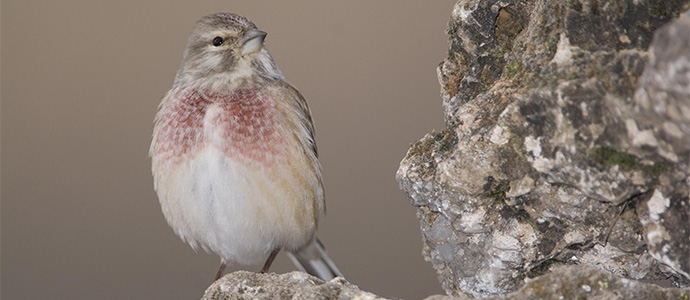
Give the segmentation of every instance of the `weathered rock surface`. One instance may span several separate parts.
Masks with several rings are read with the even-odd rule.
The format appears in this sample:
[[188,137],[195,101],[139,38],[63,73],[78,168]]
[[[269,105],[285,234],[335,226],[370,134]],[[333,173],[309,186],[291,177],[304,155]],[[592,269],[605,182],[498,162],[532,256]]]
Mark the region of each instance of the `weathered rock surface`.
[[[690,295],[690,289],[664,288],[654,284],[621,278],[601,269],[589,266],[561,266],[547,274],[531,280],[518,290],[503,296],[483,298],[487,300],[502,299],[513,299],[517,300],[530,299],[577,299],[600,300],[629,299],[687,299]],[[456,300],[473,299],[468,297],[432,296],[426,300]]]
[[582,0],[569,1],[469,0],[456,3],[449,26],[451,45],[448,58],[438,67],[447,130],[426,136],[412,146],[401,163],[397,178],[411,203],[418,208],[424,242],[423,254],[434,266],[447,293],[458,296],[466,293],[473,296],[504,295],[521,287],[527,279],[547,274],[559,265],[586,264],[627,279],[668,280],[676,286],[688,286],[690,270],[690,31],[690,15],[664,26],[690,7],[688,1]]
[[[503,297],[491,297],[486,299],[590,299],[594,300],[631,299],[688,299],[690,295],[690,289],[664,288],[654,284],[621,278],[610,273],[590,266],[563,266],[555,268],[552,272],[529,281],[520,289]],[[336,279],[326,282],[302,272],[293,272],[281,275],[275,274],[263,274],[243,271],[239,271],[228,274],[210,286],[201,300],[264,299],[363,299],[384,299],[370,293],[364,292],[342,279]],[[425,300],[456,300],[473,299],[465,296],[455,297],[441,295],[433,295]]]
[[226,275],[212,284],[206,291],[201,300],[239,300],[250,299],[254,300],[269,299],[298,299],[302,300],[317,299],[357,299],[366,300],[383,299],[373,294],[359,290],[359,288],[341,278],[336,278],[326,282],[305,273],[297,271],[283,274],[268,273],[264,274],[245,271],[238,271]]

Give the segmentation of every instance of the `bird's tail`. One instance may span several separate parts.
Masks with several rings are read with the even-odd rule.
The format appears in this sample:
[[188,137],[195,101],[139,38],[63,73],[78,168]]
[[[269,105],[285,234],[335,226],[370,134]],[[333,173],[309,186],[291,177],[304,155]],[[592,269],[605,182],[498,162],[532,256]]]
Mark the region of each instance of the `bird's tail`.
[[300,270],[320,278],[325,281],[327,281],[336,277],[343,277],[337,267],[328,256],[324,246],[315,236],[306,246],[294,252],[288,252],[288,255],[293,262]]

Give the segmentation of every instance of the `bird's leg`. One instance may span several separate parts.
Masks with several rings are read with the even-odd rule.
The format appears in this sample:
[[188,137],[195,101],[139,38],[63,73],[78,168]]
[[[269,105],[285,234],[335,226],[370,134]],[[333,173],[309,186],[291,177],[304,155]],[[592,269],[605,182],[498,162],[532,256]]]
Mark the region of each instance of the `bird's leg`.
[[221,277],[226,266],[226,263],[223,261],[221,261],[221,264],[217,272],[216,276],[214,280],[214,282],[220,278]]
[[263,273],[267,273],[272,263],[279,252],[281,248],[277,248],[272,251],[264,265],[260,272]]

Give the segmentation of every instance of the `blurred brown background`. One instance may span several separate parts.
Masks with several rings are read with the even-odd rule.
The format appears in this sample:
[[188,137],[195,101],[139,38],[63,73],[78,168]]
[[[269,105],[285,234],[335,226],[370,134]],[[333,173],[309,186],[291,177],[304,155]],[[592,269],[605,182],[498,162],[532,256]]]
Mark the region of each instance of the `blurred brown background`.
[[[312,107],[325,179],[328,212],[318,234],[349,281],[381,296],[414,299],[442,292],[434,271],[421,257],[422,243],[414,209],[409,205],[393,176],[410,143],[443,125],[435,67],[446,56],[447,38],[444,32],[454,1],[199,1],[173,5],[171,1],[52,1],[6,0],[0,4],[1,51],[1,290],[3,299],[198,299],[211,281],[220,260],[214,255],[196,253],[176,237],[163,218],[153,189],[148,154],[153,115],[162,96],[170,88],[191,26],[202,15],[222,11],[241,13],[269,33],[265,44],[290,82],[300,89]],[[271,271],[283,273],[296,269],[282,253]]]

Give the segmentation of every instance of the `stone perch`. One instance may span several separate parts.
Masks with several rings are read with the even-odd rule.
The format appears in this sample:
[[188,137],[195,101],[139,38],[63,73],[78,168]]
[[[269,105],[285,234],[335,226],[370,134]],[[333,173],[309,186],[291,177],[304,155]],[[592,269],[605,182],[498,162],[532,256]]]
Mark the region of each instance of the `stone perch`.
[[264,274],[245,271],[237,271],[224,276],[209,287],[201,300],[229,300],[252,299],[260,300],[289,299],[302,299],[306,300],[315,299],[355,299],[368,300],[383,299],[373,294],[359,290],[359,288],[341,278],[336,278],[326,282],[316,277],[298,271],[282,274],[268,273]]

